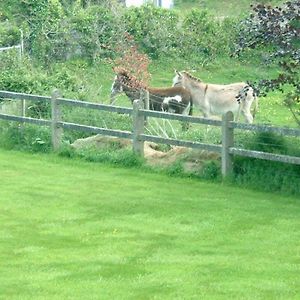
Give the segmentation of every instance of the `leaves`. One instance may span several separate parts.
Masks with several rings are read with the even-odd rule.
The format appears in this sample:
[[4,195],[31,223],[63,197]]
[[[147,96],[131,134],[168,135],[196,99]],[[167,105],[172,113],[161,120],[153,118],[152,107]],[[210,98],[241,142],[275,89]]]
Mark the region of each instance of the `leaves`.
[[267,62],[276,62],[280,71],[278,77],[274,79],[266,79],[252,83],[255,87],[262,95],[266,95],[269,91],[277,90],[284,91],[284,86],[288,85],[292,87],[292,91],[287,95],[288,99],[285,101],[300,126],[300,112],[298,102],[300,91],[300,52],[299,48],[300,32],[300,0],[286,1],[281,7],[273,7],[269,5],[259,4],[253,7],[253,13],[241,23],[239,37],[235,51],[238,55],[247,48],[257,48],[261,46],[265,46]]
[[134,41],[133,37],[129,34],[125,32],[124,37],[125,42],[121,44],[117,47],[117,51],[120,56],[114,62],[114,72],[119,73],[125,71],[126,74],[130,75],[132,87],[137,88],[141,86],[148,86],[151,76],[148,70],[148,68],[150,61],[149,57],[145,54],[141,53],[138,48]]

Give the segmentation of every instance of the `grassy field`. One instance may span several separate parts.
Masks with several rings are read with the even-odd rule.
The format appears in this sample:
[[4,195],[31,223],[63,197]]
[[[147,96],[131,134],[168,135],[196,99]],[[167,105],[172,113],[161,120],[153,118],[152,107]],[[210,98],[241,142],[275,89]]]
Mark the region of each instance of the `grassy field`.
[[1,178],[0,201],[0,245],[1,265],[0,278],[1,284],[0,299],[299,299],[300,289],[299,223],[300,207],[299,199],[272,194],[261,193],[189,179],[172,178],[161,174],[146,173],[138,169],[125,169],[73,160],[68,160],[52,155],[34,155],[0,150],[0,174]]
[[[157,61],[153,60],[150,65],[151,85],[157,87],[166,87],[171,86],[174,75],[174,69],[183,70],[187,70],[197,77],[208,83],[226,84],[234,82],[247,81],[256,81],[263,78],[271,78],[276,76],[276,70],[273,68],[260,63],[259,61],[245,62],[232,58],[220,58],[204,66],[198,65],[182,60],[169,61],[166,59]],[[99,102],[108,104],[111,86],[114,76],[111,65],[103,63],[92,66],[88,66],[83,62],[70,62],[68,67],[71,71],[82,78],[85,96],[84,100]],[[255,123],[261,123],[281,126],[298,127],[288,108],[283,103],[284,95],[280,92],[269,93],[267,98],[260,98],[259,103],[259,111],[256,116]],[[116,105],[131,107],[131,103],[125,95],[119,95]],[[202,115],[200,111],[195,108],[194,113],[197,115]]]
[[226,16],[237,17],[246,14],[250,11],[252,4],[263,3],[277,5],[284,2],[283,0],[267,0],[269,1],[261,0],[232,0],[228,1],[212,0],[175,0],[175,8],[182,10],[188,10],[193,8],[197,8],[206,9],[215,15],[221,17],[228,17]]

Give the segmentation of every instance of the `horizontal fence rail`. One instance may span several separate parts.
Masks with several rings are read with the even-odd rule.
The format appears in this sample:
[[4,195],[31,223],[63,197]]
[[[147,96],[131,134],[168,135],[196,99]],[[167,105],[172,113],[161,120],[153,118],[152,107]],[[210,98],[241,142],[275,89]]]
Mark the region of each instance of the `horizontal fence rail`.
[[275,133],[286,136],[291,136],[300,137],[300,130],[298,129],[283,127],[277,127],[265,125],[259,125],[240,123],[234,122],[230,122],[228,126],[235,129],[248,130],[258,132],[264,132]]
[[300,165],[300,157],[296,157],[292,156],[284,155],[270,153],[251,150],[249,150],[241,149],[233,147],[229,149],[230,154],[232,154],[247,157],[260,159],[274,161],[292,164],[296,164]]
[[93,109],[111,112],[115,112],[123,114],[127,114],[131,115],[133,110],[132,108],[128,108],[116,106],[114,106],[102,104],[87,102],[78,100],[66,99],[62,98],[58,98],[58,103],[67,105],[72,106],[82,107],[84,108]]
[[[300,157],[256,151],[234,147],[234,129],[245,130],[253,132],[267,132],[274,133],[286,136],[300,137],[300,130],[295,128],[277,127],[266,125],[261,125],[238,123],[233,121],[233,116],[231,112],[223,115],[222,120],[215,120],[194,116],[189,116],[149,110],[144,109],[144,102],[140,100],[135,100],[133,104],[133,108],[129,108],[82,101],[71,99],[61,98],[58,92],[53,92],[52,97],[27,94],[5,91],[0,91],[0,100],[4,99],[21,100],[21,116],[0,113],[0,119],[22,123],[27,123],[51,127],[53,148],[56,149],[60,147],[62,140],[62,130],[72,130],[81,131],[116,137],[130,139],[133,141],[133,150],[141,155],[144,155],[144,141],[152,142],[171,145],[205,150],[221,154],[222,166],[222,173],[225,177],[232,172],[232,159],[233,155],[280,162],[300,165]],[[218,145],[175,139],[145,134],[144,131],[146,121],[148,117],[178,121],[190,123],[208,125],[220,127],[222,132],[222,144]],[[132,131],[126,131],[110,129],[67,122],[63,120],[61,106],[69,106],[130,115],[133,119],[133,127]],[[46,101],[51,103],[52,111],[51,120],[38,119],[25,116],[25,101]]]
[[45,96],[35,95],[19,93],[3,91],[0,91],[0,100],[1,98],[8,99],[22,100],[39,101],[51,101],[51,97]]
[[62,122],[58,122],[57,125],[65,129],[81,131],[87,132],[94,133],[111,136],[123,138],[132,139],[132,133],[127,131],[114,130],[110,129],[102,128],[91,126],[75,124],[75,123]]
[[16,45],[14,46],[4,47],[0,47],[0,52],[3,51],[5,51],[13,49],[21,49],[21,45]]
[[216,126],[222,126],[222,121],[218,120],[215,120],[201,117],[197,117],[182,115],[169,113],[163,112],[153,111],[141,109],[142,110],[139,110],[140,113],[147,117],[153,117],[157,118],[175,120],[179,121],[192,123],[209,125]]
[[4,114],[0,114],[0,119],[1,119],[9,121],[14,121],[22,123],[29,123],[44,126],[50,126],[52,121],[48,120],[39,119],[27,117],[21,117],[13,115]]
[[180,140],[168,138],[164,138],[156,136],[141,134],[140,136],[140,140],[145,141],[158,143],[171,145],[176,146],[186,147],[190,148],[199,149],[205,150],[213,152],[221,153],[222,147],[221,145],[217,145],[201,143],[197,142]]

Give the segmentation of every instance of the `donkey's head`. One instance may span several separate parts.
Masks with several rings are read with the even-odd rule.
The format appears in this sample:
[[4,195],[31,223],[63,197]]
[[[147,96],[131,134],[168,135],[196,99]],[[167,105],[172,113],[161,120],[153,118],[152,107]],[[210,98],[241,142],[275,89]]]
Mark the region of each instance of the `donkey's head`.
[[110,102],[113,105],[116,99],[116,96],[124,91],[123,86],[124,88],[124,84],[126,85],[129,80],[129,77],[126,71],[119,71],[115,77],[111,87]]
[[118,94],[123,92],[123,89],[122,84],[118,77],[118,75],[116,75],[113,82],[111,87],[110,102],[112,104],[114,104],[116,95],[118,95]]
[[123,92],[124,92],[128,95],[129,94],[134,94],[142,88],[145,89],[147,88],[143,83],[134,76],[129,73],[126,69],[119,69],[116,76],[115,75],[114,81],[111,88],[111,103],[112,105],[115,101],[116,94],[117,95]]
[[184,82],[185,80],[184,75],[183,73],[176,70],[175,71],[175,75],[173,79],[173,86],[172,84],[173,88],[175,86],[184,86]]
[[180,71],[180,72],[175,70],[175,76],[173,79],[173,86],[180,86],[185,88],[189,90],[193,90],[196,86],[197,89],[200,82],[201,83],[203,84],[203,81],[199,78],[196,77],[192,75],[186,71]]

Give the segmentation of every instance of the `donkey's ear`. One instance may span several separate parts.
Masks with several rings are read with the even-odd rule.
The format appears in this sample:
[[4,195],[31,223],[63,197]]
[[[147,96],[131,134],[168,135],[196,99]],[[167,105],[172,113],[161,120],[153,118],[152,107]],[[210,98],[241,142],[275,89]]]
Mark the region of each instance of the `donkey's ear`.
[[182,76],[180,72],[178,70],[174,69],[175,74],[179,76],[180,78]]

